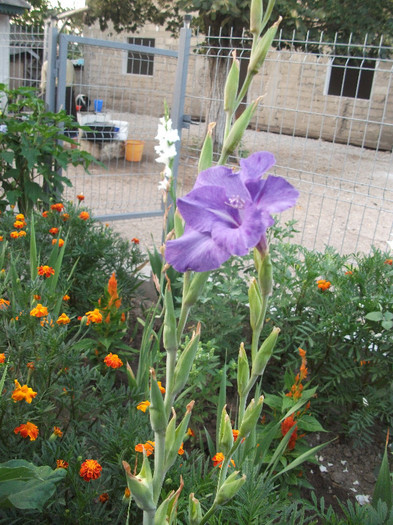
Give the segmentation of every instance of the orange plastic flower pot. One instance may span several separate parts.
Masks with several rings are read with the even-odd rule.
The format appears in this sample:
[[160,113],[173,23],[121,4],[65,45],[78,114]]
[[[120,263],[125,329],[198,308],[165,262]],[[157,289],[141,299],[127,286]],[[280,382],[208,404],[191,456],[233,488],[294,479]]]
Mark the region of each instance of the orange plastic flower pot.
[[140,162],[142,157],[144,145],[144,141],[136,140],[127,140],[126,143],[125,156],[127,161],[134,162]]

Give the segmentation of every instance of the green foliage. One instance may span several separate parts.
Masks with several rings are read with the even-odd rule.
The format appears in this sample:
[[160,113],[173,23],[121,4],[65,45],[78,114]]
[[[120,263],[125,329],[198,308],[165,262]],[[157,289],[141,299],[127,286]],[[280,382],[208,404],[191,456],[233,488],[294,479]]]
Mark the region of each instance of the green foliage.
[[6,206],[18,204],[19,212],[29,215],[35,205],[44,203],[48,204],[51,196],[59,196],[65,185],[71,186],[69,179],[61,174],[60,168],[64,169],[70,165],[75,166],[82,165],[87,169],[89,165],[94,159],[91,155],[78,149],[64,149],[62,142],[75,143],[61,131],[61,127],[70,129],[79,127],[65,111],[54,113],[45,111],[45,102],[37,96],[34,89],[25,87],[9,90],[1,83],[0,88],[0,95],[7,100],[6,106],[0,114],[0,126],[6,127],[6,131],[0,134],[0,169],[2,193],[0,197],[0,209],[4,210]]

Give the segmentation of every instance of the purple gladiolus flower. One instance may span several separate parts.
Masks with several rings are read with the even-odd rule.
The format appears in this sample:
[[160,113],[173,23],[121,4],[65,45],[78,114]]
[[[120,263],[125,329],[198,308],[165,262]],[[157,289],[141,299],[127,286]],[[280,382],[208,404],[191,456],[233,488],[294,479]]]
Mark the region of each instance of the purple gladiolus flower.
[[266,229],[274,224],[271,214],[281,212],[293,206],[298,198],[298,191],[283,178],[269,175],[266,179],[262,179],[263,174],[276,163],[273,154],[266,152],[258,152],[240,161],[240,171],[236,172],[223,166],[212,167],[199,174],[193,190],[177,202],[178,208],[185,222],[185,232],[180,238],[167,242],[165,260],[181,273],[190,270],[201,272],[216,269],[232,255],[246,255],[251,248],[259,246],[262,250],[266,245]]

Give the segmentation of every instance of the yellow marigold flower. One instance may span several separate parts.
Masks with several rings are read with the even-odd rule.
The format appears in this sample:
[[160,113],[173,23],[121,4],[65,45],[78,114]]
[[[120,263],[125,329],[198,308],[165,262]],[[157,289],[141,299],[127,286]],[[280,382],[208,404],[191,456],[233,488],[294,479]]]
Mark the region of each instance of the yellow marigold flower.
[[63,221],[65,222],[65,221],[69,220],[70,216],[68,213],[64,213],[63,215],[62,213],[62,217],[61,215]]
[[88,482],[92,480],[98,479],[101,475],[102,467],[97,461],[92,459],[88,459],[83,462],[80,469],[80,475],[84,480]]
[[48,278],[55,274],[55,272],[54,268],[51,267],[46,265],[41,266],[37,267],[38,273],[38,275],[43,276],[44,276],[47,278]]
[[64,240],[60,238],[58,239],[60,240],[54,239],[52,241],[52,245],[54,245],[59,244],[57,245],[61,248],[64,244]]
[[331,284],[330,282],[323,279],[317,281],[318,288],[324,291],[330,288]]
[[6,358],[5,353],[0,353],[0,364],[4,363]]
[[110,353],[104,358],[104,362],[107,366],[115,369],[120,367],[123,366],[123,363],[116,353],[114,354]]
[[60,468],[67,469],[69,465],[65,460],[61,459],[57,459],[56,462],[56,468],[58,469]]
[[30,404],[37,394],[37,392],[34,392],[31,388],[26,385],[21,386],[19,382],[15,379],[14,381],[15,385],[15,389],[12,394],[12,399],[16,402],[24,400],[28,403]]
[[19,232],[17,231],[13,231],[10,233],[10,237],[13,239],[15,239],[19,237]]
[[59,229],[57,227],[53,227],[49,229],[49,233],[53,235],[57,235],[59,233]]
[[63,433],[59,427],[55,426],[54,425],[54,430],[53,432],[56,436],[61,438],[63,435]]
[[63,296],[63,301],[69,301],[70,300],[70,296],[66,294],[66,295]]
[[6,300],[7,299],[0,298],[0,310],[5,310],[10,305],[10,301]]
[[99,497],[99,501],[103,504],[107,502],[109,499],[109,494],[107,493],[102,493]]
[[150,402],[147,400],[139,403],[136,408],[139,410],[140,410],[145,413],[147,409],[150,405]]
[[16,434],[20,433],[20,435],[24,438],[30,437],[30,441],[35,441],[39,433],[39,431],[38,427],[34,424],[28,421],[27,422],[26,424],[22,424],[14,429],[14,433]]
[[65,206],[61,203],[57,203],[50,206],[51,210],[59,212],[59,213],[63,211],[64,207]]
[[64,313],[62,313],[59,317],[56,322],[59,325],[65,325],[70,323],[70,318]]
[[21,221],[25,221],[25,217],[24,214],[20,213],[18,214],[17,214],[15,218],[17,219],[15,220]]
[[77,197],[77,198],[79,201],[83,201],[85,198],[86,197],[82,194],[78,194]]
[[35,308],[30,311],[30,315],[39,318],[44,317],[48,315],[48,308],[39,303]]
[[99,310],[97,308],[92,311],[86,312],[87,320],[86,325],[88,325],[91,323],[102,323],[102,315]]
[[14,227],[17,229],[21,229],[25,226],[25,222],[23,221],[16,220],[14,223]]
[[82,220],[85,220],[89,219],[90,216],[88,212],[84,211],[83,211],[79,214],[79,218]]

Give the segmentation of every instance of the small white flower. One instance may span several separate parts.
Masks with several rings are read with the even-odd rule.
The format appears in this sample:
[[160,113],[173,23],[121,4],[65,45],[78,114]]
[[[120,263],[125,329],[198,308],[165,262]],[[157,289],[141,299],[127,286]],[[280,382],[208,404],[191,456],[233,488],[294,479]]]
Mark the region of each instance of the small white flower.
[[371,503],[370,502],[370,496],[368,495],[356,495],[355,497],[359,505],[363,505]]

